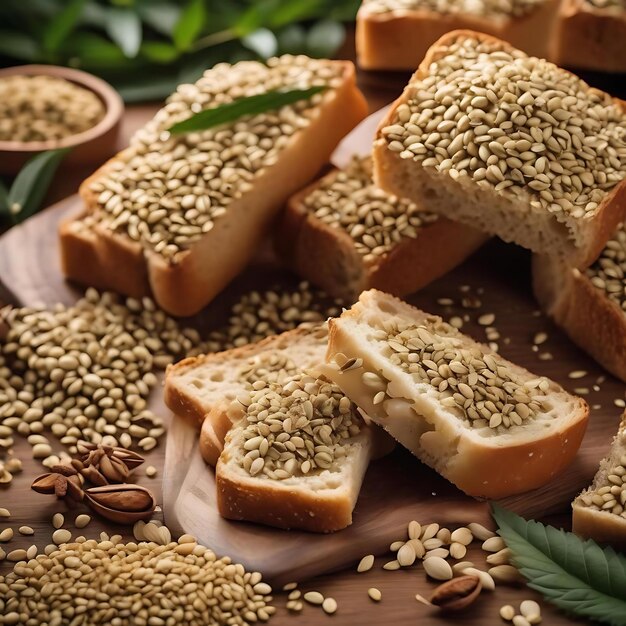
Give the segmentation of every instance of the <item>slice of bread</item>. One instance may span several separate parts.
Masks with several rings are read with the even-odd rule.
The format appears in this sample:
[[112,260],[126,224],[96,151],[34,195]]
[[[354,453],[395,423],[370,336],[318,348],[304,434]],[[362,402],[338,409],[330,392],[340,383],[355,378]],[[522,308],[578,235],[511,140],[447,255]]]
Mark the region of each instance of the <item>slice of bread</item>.
[[[247,264],[272,220],[290,195],[307,184],[327,161],[337,142],[367,114],[367,104],[356,86],[354,66],[349,62],[284,56],[267,62],[245,61],[234,65],[218,64],[193,85],[181,85],[155,117],[133,137],[130,146],[107,163],[83,183],[80,192],[85,204],[84,213],[60,225],[62,272],[73,281],[138,297],[152,293],[159,306],[172,315],[193,315],[213,299]],[[210,130],[172,136],[166,129],[197,111],[239,98],[275,89],[305,88],[316,85],[328,86],[324,92],[280,109],[246,117]]]
[[614,439],[607,457],[603,459],[590,487],[582,492],[572,503],[573,513],[573,531],[582,537],[593,539],[601,543],[608,543],[619,549],[626,549],[626,412],[622,417],[618,432]]
[[530,57],[494,37],[469,31],[450,32],[431,47],[399,99],[393,105],[379,127],[373,150],[375,183],[387,191],[409,199],[422,208],[472,226],[539,253],[568,259],[573,266],[584,267],[594,261],[626,212],[626,156],[622,145],[626,126],[626,103],[590,87],[572,74],[544,60]]
[[362,291],[372,288],[379,288],[395,295],[413,293],[457,266],[489,237],[480,231],[419,210],[414,204],[383,192],[373,184],[371,158],[354,157],[345,169],[335,170],[290,198],[276,235],[276,247],[288,267],[333,296],[353,303]]
[[352,513],[369,460],[371,441],[370,430],[361,419],[355,406],[328,380],[300,373],[285,384],[260,385],[248,396],[232,403],[237,415],[243,408],[245,417],[231,429],[216,468],[217,495],[220,514],[228,519],[250,521],[287,529],[298,529],[316,532],[331,532],[347,527],[352,521]]
[[588,417],[588,406],[584,400],[570,395],[554,382],[536,376],[503,358],[444,322],[389,295],[372,290],[362,294],[357,304],[330,323],[327,375],[340,386],[346,395],[411,452],[465,492],[476,497],[499,498],[523,492],[546,484],[572,461],[582,441]]
[[626,231],[622,225],[608,243],[595,263],[586,270],[579,270],[557,259],[537,255],[533,257],[532,267],[534,292],[542,308],[568,335],[578,345],[607,370],[622,381],[626,382],[626,280],[624,272],[626,268]]
[[560,0],[514,0],[510,2],[498,3],[482,0],[470,2],[427,0],[364,0],[357,15],[356,41],[358,64],[365,69],[382,69],[413,70],[419,65],[431,45],[440,37],[453,30],[466,29],[489,34],[504,40],[530,55],[551,58],[553,53],[554,34],[559,14]]
[[606,72],[626,72],[626,6],[619,0],[610,1],[594,0],[564,0],[556,36],[555,62],[562,66]]

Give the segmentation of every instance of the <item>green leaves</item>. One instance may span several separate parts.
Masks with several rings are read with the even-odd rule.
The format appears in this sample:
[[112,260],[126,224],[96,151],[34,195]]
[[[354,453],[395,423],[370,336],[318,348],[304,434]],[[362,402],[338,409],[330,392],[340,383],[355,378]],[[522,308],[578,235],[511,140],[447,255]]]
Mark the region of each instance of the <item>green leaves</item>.
[[288,90],[272,90],[262,94],[241,98],[218,106],[213,108],[205,109],[174,125],[168,129],[173,134],[201,131],[217,126],[234,121],[245,115],[253,115],[276,109],[303,100],[308,99],[326,89],[324,85],[302,90],[298,89]]
[[527,579],[529,586],[543,594],[546,599],[567,612],[614,626],[626,626],[626,557],[618,554],[610,547],[603,549],[591,540],[583,541],[575,535],[534,521],[528,521],[498,506],[493,504],[493,516],[498,525],[500,534],[511,551],[513,563]]
[[110,7],[106,13],[105,22],[106,31],[111,39],[122,51],[126,57],[133,58],[137,55],[142,41],[142,26],[141,21],[137,13],[132,8],[126,8]]
[[74,29],[80,17],[85,5],[86,0],[68,0],[63,8],[46,26],[43,33],[43,46],[47,53],[56,53],[63,42]]
[[173,41],[176,47],[182,51],[188,50],[202,31],[204,25],[207,18],[204,0],[189,0],[174,28],[172,35]]
[[307,48],[308,52],[311,56],[323,58],[332,56],[342,44],[345,38],[345,28],[341,23],[329,20],[325,20],[316,23],[310,30],[307,36]]
[[6,196],[4,203],[14,222],[19,223],[37,212],[48,189],[54,175],[62,159],[70,148],[64,148],[40,153],[29,160],[19,172]]

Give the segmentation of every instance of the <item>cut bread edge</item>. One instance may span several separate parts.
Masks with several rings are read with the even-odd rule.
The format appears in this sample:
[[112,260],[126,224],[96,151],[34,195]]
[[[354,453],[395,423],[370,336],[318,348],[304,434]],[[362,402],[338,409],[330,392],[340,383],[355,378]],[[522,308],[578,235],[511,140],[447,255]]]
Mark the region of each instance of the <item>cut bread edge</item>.
[[[325,94],[314,118],[280,154],[278,161],[263,174],[255,178],[253,189],[240,199],[231,202],[226,215],[216,221],[213,230],[170,263],[163,257],[120,234],[98,226],[86,234],[82,220],[95,207],[96,196],[88,184],[106,173],[111,163],[106,164],[84,182],[79,191],[86,207],[81,214],[62,222],[59,228],[62,272],[70,280],[136,297],[151,293],[161,308],[172,315],[186,316],[195,314],[213,299],[247,264],[257,245],[288,196],[309,182],[326,162],[339,141],[367,115],[367,103],[356,85],[354,65],[348,61],[332,61],[344,66],[344,81],[340,86]],[[236,246],[232,240],[232,230],[236,230]],[[113,159],[125,158],[125,150]]]
[[[432,168],[425,168],[411,159],[404,159],[390,150],[381,135],[382,129],[392,123],[396,109],[405,102],[412,82],[428,75],[431,63],[445,54],[445,48],[460,37],[470,37],[507,51],[514,50],[513,46],[492,36],[468,30],[449,32],[431,46],[402,94],[392,105],[379,125],[373,148],[374,179],[383,190],[413,201],[418,207],[483,230],[508,242],[516,243],[537,253],[567,259],[570,264],[577,267],[586,267],[595,261],[606,243],[626,214],[626,179],[619,183],[604,197],[592,222],[585,225],[583,234],[575,219],[564,216],[560,222],[546,210],[532,209],[532,221],[526,215],[531,195],[524,190],[520,190],[525,202],[520,203],[517,219],[511,220],[511,208],[516,203],[490,188],[481,187],[468,177],[462,177],[454,181],[447,175]],[[626,102],[613,98],[614,102],[626,113]],[[569,237],[573,233],[580,238],[579,245]]]
[[[482,438],[455,417],[431,408],[430,415],[421,414],[411,405],[431,402],[417,393],[410,377],[400,379],[398,369],[389,369],[389,364],[372,349],[366,349],[350,323],[358,322],[362,310],[378,300],[382,301],[389,315],[397,313],[414,317],[416,309],[392,296],[373,291],[362,294],[358,304],[343,313],[341,317],[330,321],[328,361],[340,352],[348,358],[357,357],[363,359],[363,368],[340,373],[335,368],[327,367],[323,372],[336,383],[348,397],[416,456],[436,470],[466,493],[476,497],[499,498],[527,491],[545,484],[566,467],[575,457],[584,435],[588,418],[588,406],[584,400],[570,395],[553,383],[554,399],[569,407],[568,417],[550,423],[547,434],[540,436],[528,435],[528,429],[521,426],[506,435]],[[362,384],[361,375],[363,371],[383,372],[388,380],[405,380],[395,386],[398,393],[393,400],[374,405],[371,390]],[[536,377],[517,365],[511,364],[514,369],[531,378]],[[480,346],[487,354],[492,352],[487,346]]]
[[607,512],[588,508],[582,501],[582,497],[588,493],[607,483],[606,477],[611,469],[622,455],[626,454],[626,411],[622,416],[621,424],[613,441],[607,457],[603,458],[591,485],[575,498],[572,504],[572,522],[573,532],[586,539],[593,539],[600,543],[608,543],[619,549],[626,549],[626,518]]
[[589,278],[582,272],[554,258],[534,255],[532,262],[532,276],[534,293],[542,309],[559,327],[563,329],[573,342],[586,352],[605,369],[626,383],[626,314],[617,303],[609,299],[605,293],[594,286]]

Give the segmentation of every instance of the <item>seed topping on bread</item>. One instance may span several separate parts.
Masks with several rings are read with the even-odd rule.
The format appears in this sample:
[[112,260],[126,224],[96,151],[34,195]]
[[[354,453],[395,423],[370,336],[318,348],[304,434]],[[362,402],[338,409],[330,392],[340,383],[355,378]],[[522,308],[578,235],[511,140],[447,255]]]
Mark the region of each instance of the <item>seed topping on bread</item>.
[[606,293],[607,297],[617,303],[626,312],[626,283],[625,279],[626,265],[626,232],[622,223],[612,238],[608,241],[600,256],[593,265],[586,270],[586,274],[590,279],[593,285]]
[[298,373],[298,368],[294,361],[285,354],[278,352],[262,353],[248,359],[240,368],[238,372],[238,378],[248,384],[251,385],[258,381],[262,381],[266,383],[277,383],[281,384]]
[[593,509],[610,513],[626,518],[626,454],[621,456],[618,463],[611,467],[606,477],[604,485],[595,489],[595,490],[584,493],[580,498],[584,505]]
[[545,0],[415,0],[364,0],[363,5],[367,11],[374,13],[384,13],[398,11],[411,11],[424,10],[447,14],[464,14],[486,16],[511,16],[515,17],[524,15],[546,2]]
[[356,251],[369,263],[387,254],[400,242],[406,238],[416,238],[420,229],[424,226],[435,221],[438,217],[431,213],[420,211],[414,203],[387,193],[373,185],[371,157],[355,157],[354,157],[345,169],[336,171],[323,178],[315,189],[303,199],[304,206],[317,218],[330,227],[344,230],[353,239]]
[[301,56],[283,56],[264,63],[245,61],[233,65],[222,63],[209,70],[194,84],[181,84],[165,105],[148,124],[137,132],[131,141],[128,159],[112,161],[108,173],[94,181],[90,188],[97,196],[97,209],[85,223],[86,228],[104,220],[107,227],[170,259],[213,229],[216,220],[227,212],[229,204],[251,190],[256,176],[273,165],[294,136],[309,124],[324,93],[279,109],[246,117],[229,124],[205,131],[172,136],[167,130],[173,124],[188,118],[196,112],[241,98],[280,88],[306,88],[323,84],[333,89],[341,83],[342,65]]
[[606,195],[626,176],[626,114],[607,94],[591,88],[577,77],[544,60],[528,56],[519,50],[502,48],[502,44],[461,34],[447,45],[436,48],[427,76],[413,79],[408,88],[408,101],[397,106],[391,124],[382,129],[382,141],[402,159],[411,159],[457,180],[467,176],[479,185],[516,199],[522,197],[535,210],[548,211],[571,229],[570,218],[592,219]]
[[245,407],[244,448],[247,452],[243,458],[243,467],[251,476],[262,475],[275,480],[281,480],[299,476],[311,475],[317,471],[332,470],[335,463],[347,454],[344,445],[346,440],[357,435],[361,429],[361,421],[356,412],[356,408],[337,386],[324,378],[318,378],[305,374],[298,374],[284,384],[270,383],[260,380],[254,383],[252,392],[239,397],[236,403]]

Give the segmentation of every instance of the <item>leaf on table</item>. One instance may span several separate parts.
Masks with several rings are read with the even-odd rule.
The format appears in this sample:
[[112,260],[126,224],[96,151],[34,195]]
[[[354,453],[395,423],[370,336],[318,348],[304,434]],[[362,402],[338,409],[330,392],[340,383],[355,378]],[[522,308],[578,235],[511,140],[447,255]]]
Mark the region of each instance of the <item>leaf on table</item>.
[[64,148],[41,153],[31,158],[23,167],[17,175],[8,193],[7,201],[13,220],[18,224],[38,211],[55,173],[62,159],[70,148]]
[[260,28],[242,38],[241,42],[245,47],[254,52],[260,57],[265,59],[275,55],[278,49],[278,44],[277,39],[273,32],[266,28]]
[[140,53],[143,58],[158,64],[168,64],[176,60],[180,54],[179,50],[171,44],[165,42],[151,41],[144,41],[140,48]]
[[68,0],[63,9],[50,20],[45,26],[43,32],[43,46],[46,52],[53,54],[58,51],[61,45],[74,29],[81,15],[85,5],[86,0]]
[[4,30],[0,30],[0,54],[23,61],[32,61],[36,60],[40,52],[38,43],[26,34],[14,31]]
[[126,57],[133,58],[137,55],[142,41],[142,26],[141,21],[137,12],[131,8],[110,7],[106,12],[105,21],[105,28],[107,33],[112,40],[122,51]]
[[345,39],[345,27],[340,22],[328,20],[322,20],[312,26],[307,35],[306,46],[307,44],[307,52],[310,56],[322,58],[327,58],[333,56],[338,49],[343,43]]
[[602,549],[592,540],[583,541],[575,535],[535,521],[528,521],[494,504],[492,514],[499,527],[499,532],[512,554],[512,562],[527,580],[529,586],[543,594],[546,599],[565,611],[614,626],[626,626],[626,557],[618,554],[610,547]]
[[155,0],[142,0],[137,2],[137,10],[143,21],[151,28],[158,33],[171,37],[175,26],[179,21],[182,10],[180,6],[167,2],[159,2]]
[[173,29],[172,38],[176,47],[182,51],[188,50],[201,32],[207,18],[206,8],[204,0],[189,0],[186,6],[183,10]]
[[237,99],[213,108],[205,109],[196,113],[187,119],[177,123],[168,129],[173,134],[201,131],[217,126],[234,121],[245,115],[253,115],[276,109],[303,100],[308,99],[327,88],[324,86],[318,86],[305,89],[281,90],[271,90],[265,93]]

